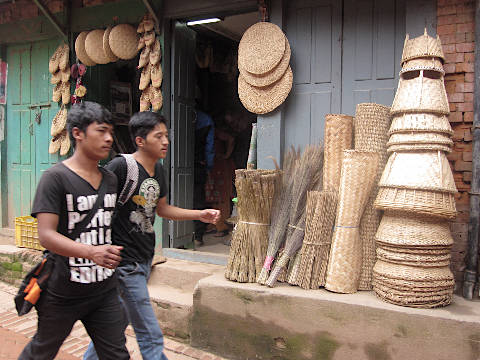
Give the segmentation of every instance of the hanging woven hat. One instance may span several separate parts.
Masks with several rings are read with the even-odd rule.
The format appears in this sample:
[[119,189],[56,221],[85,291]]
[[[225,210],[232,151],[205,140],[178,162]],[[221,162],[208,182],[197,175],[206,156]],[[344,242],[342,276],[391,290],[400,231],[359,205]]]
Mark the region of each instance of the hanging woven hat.
[[451,247],[453,243],[448,221],[429,216],[420,216],[417,214],[410,214],[406,212],[398,212],[386,211],[381,220],[379,227],[375,236],[376,240],[379,244],[384,244],[392,246],[413,247],[426,247],[430,248],[439,247]]
[[152,86],[155,88],[160,88],[163,78],[163,74],[162,69],[160,64],[156,64],[158,65],[150,65],[151,71],[151,76]]
[[66,130],[61,134],[60,139],[60,155],[63,156],[67,155],[69,150],[70,150],[71,144],[69,135],[68,135]]
[[149,86],[151,79],[151,67],[149,63],[142,69],[142,70],[139,82],[139,90],[143,90],[147,88]]
[[387,143],[387,146],[395,145],[410,144],[438,144],[445,145],[451,147],[453,146],[453,142],[449,135],[439,133],[425,132],[404,132],[402,133],[396,133],[391,135]]
[[449,114],[449,105],[444,83],[444,79],[442,74],[438,72],[430,70],[421,70],[417,71],[406,72],[401,74],[398,86],[392,106],[391,111],[392,114],[416,112],[414,113],[426,112],[440,114]]
[[96,65],[96,64],[87,54],[85,50],[85,40],[88,34],[88,31],[84,31],[79,34],[76,39],[75,44],[75,50],[77,58],[85,65],[88,66],[92,66]]
[[248,84],[240,73],[238,80],[238,94],[241,101],[245,108],[249,111],[258,114],[263,114],[268,113],[274,110],[284,102],[288,95],[291,89],[293,81],[293,74],[290,66],[280,80],[268,86],[260,88],[254,87]]
[[260,87],[268,86],[277,81],[284,75],[289,65],[290,58],[291,54],[291,49],[287,38],[285,36],[285,44],[286,42],[285,52],[281,60],[277,66],[273,69],[265,74],[257,75],[251,73],[241,68],[239,68],[240,73],[247,83],[253,86]]
[[286,38],[283,32],[277,25],[266,22],[259,22],[248,28],[243,35],[239,44],[238,53],[238,67],[253,74],[264,74],[274,69],[280,62],[285,54],[286,42]]
[[406,37],[403,50],[401,64],[411,59],[425,57],[436,57],[442,59],[444,62],[444,56],[441,41],[438,34],[436,38],[430,37],[427,33],[426,27],[424,33],[424,34],[416,38],[410,39],[407,33]]
[[109,40],[109,36],[112,29],[112,27],[108,26],[104,32],[103,39],[103,49],[106,56],[109,60],[109,62],[114,62],[118,60],[118,58],[112,51],[110,47]]
[[109,44],[111,49],[115,56],[119,57],[120,59],[127,60],[134,58],[138,52],[137,47],[138,43],[138,39],[136,30],[131,25],[127,24],[118,24],[111,30],[109,38]]
[[64,70],[68,68],[69,68],[69,46],[66,44],[64,44],[60,52],[59,65],[60,70]]
[[57,72],[59,68],[59,64],[61,52],[63,47],[63,45],[60,45],[55,51],[52,55],[49,60],[49,71],[52,75],[53,74]]
[[150,62],[151,65],[155,65],[158,64],[161,58],[161,48],[160,43],[158,39],[156,39],[150,52],[149,58]]
[[86,52],[90,59],[91,59],[98,64],[106,64],[110,62],[108,57],[105,53],[103,46],[104,30],[98,29],[89,32],[86,37],[85,42],[85,48]]
[[390,128],[389,135],[396,133],[401,133],[409,131],[426,131],[438,133],[442,133],[452,135],[453,131],[447,116],[427,113],[403,113],[394,116]]
[[139,110],[140,112],[147,111],[150,109],[151,102],[150,98],[151,92],[149,88],[143,90],[141,95],[140,98],[140,108]]
[[58,70],[57,71],[57,72],[53,74],[52,74],[50,82],[53,85],[55,85],[61,82],[62,80],[62,71]]
[[162,108],[163,104],[163,97],[160,89],[158,89],[151,85],[150,90],[150,99],[152,106],[153,111],[158,111]]
[[381,178],[379,182],[379,187],[389,187],[428,190],[451,193],[457,192],[452,172],[446,155],[440,151],[435,152],[404,152],[392,153],[388,160]]
[[444,74],[444,71],[441,60],[439,58],[431,57],[429,58],[418,58],[409,60],[405,62],[402,66],[401,73],[409,71],[422,70],[433,70]]

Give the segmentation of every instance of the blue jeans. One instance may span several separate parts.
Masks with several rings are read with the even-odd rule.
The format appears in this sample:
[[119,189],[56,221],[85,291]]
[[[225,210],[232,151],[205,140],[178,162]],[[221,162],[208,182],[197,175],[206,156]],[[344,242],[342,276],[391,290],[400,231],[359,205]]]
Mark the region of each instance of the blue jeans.
[[[140,263],[131,263],[117,267],[120,299],[126,312],[129,321],[133,326],[142,357],[146,360],[168,360],[164,353],[164,344],[163,335],[151,304],[147,286],[147,282],[150,275],[151,267],[151,260]],[[83,360],[98,360],[92,341],[84,355]],[[126,323],[125,328],[129,325]]]

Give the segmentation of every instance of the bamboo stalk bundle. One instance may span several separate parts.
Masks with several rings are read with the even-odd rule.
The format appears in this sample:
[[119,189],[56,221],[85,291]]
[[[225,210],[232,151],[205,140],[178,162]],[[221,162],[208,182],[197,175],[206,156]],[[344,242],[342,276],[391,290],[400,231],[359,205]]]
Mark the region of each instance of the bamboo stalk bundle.
[[225,273],[226,278],[233,281],[244,282],[254,282],[260,271],[266,254],[273,197],[279,174],[278,171],[264,170],[247,170],[241,169],[236,171],[236,183],[238,199],[238,209],[239,219],[232,240],[229,258]]
[[267,251],[263,266],[257,280],[258,283],[264,285],[268,279],[269,273],[276,255],[281,246],[284,244],[288,224],[291,205],[290,194],[292,189],[295,169],[299,157],[299,153],[293,147],[286,155],[284,159],[282,175],[276,187],[273,203],[271,221],[268,237],[268,244]]
[[307,196],[305,237],[303,243],[301,251],[302,255],[298,271],[293,283],[305,289],[317,289],[321,286],[325,285],[327,267],[332,235],[332,231],[335,220],[336,210],[338,200],[336,191],[310,191]]
[[268,279],[266,285],[272,287],[274,286],[280,273],[282,267],[285,267],[287,263],[298,251],[302,245],[305,232],[306,202],[308,191],[321,187],[322,182],[323,160],[323,148],[320,145],[316,146],[307,146],[304,151],[300,159],[297,167],[295,173],[292,191],[290,195],[290,201],[292,204],[288,226],[292,229],[291,234],[287,239],[285,245],[284,253],[274,269]]

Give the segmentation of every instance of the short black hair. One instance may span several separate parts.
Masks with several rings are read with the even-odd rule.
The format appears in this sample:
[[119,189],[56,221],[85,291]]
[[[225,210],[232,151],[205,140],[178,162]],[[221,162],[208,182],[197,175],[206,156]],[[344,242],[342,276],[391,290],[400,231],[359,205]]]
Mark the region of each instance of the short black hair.
[[157,113],[149,111],[135,113],[131,118],[129,122],[129,129],[133,142],[136,146],[135,138],[139,136],[144,139],[146,139],[147,135],[153,130],[155,126],[162,123],[167,127],[166,119],[161,115]]
[[101,124],[105,123],[110,125],[114,125],[111,113],[103,106],[95,102],[88,101],[84,101],[73,105],[68,113],[67,122],[67,128],[68,134],[74,147],[76,145],[75,140],[72,133],[73,128],[77,128],[81,131],[86,132],[87,127],[91,124],[95,122]]

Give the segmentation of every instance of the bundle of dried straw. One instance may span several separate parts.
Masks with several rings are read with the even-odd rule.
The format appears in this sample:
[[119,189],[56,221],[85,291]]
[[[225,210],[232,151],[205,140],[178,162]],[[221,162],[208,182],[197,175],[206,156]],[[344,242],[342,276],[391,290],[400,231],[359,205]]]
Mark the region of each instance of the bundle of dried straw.
[[275,191],[275,186],[278,181],[279,172],[275,170],[247,170],[241,169],[236,171],[236,184],[238,201],[237,205],[239,218],[232,240],[228,264],[225,273],[225,277],[230,280],[241,282],[255,282],[260,271],[266,254],[273,196]]
[[[290,259],[294,257],[298,250],[301,248],[305,232],[306,200],[308,191],[320,188],[322,183],[323,157],[323,147],[319,145],[315,146],[309,145],[305,149],[296,167],[292,190],[290,196],[291,208],[288,225],[289,229],[289,235],[286,240],[284,252],[267,280],[266,285],[271,287],[274,286],[281,271],[286,265]],[[295,272],[291,276],[295,277]]]

